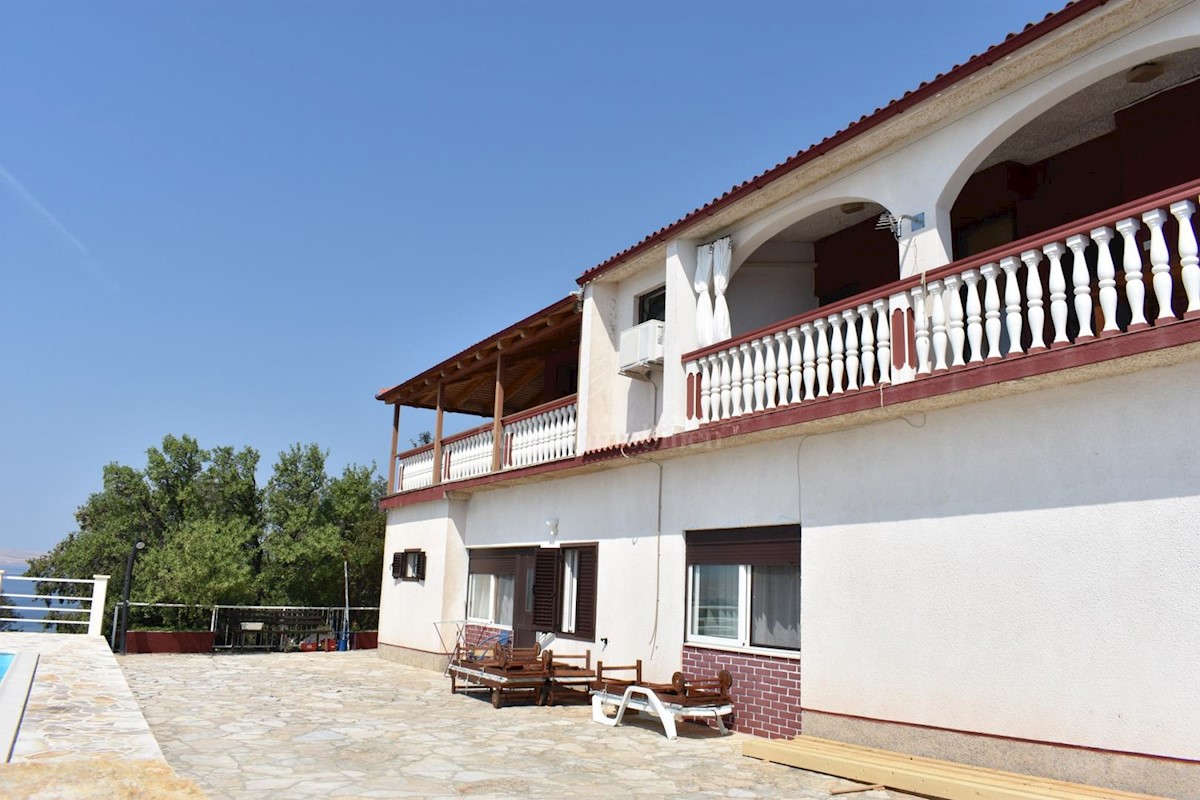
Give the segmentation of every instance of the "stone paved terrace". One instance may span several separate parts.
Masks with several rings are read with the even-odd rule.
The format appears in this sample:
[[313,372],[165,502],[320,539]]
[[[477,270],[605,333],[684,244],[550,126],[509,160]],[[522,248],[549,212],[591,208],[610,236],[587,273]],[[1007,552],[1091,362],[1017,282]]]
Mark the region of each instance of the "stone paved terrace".
[[[697,725],[684,724],[676,741],[666,741],[658,724],[648,719],[613,729],[590,721],[590,708],[582,705],[542,708],[520,704],[496,710],[482,698],[449,694],[449,681],[439,673],[402,666],[379,658],[372,650],[344,653],[221,655],[129,655],[119,661],[169,764],[182,776],[194,779],[212,798],[317,797],[392,798],[538,798],[657,797],[685,795],[698,797],[829,798],[829,790],[856,785],[834,778],[756,761],[740,756],[741,735],[721,737]],[[878,790],[850,796],[872,800],[905,795]]]

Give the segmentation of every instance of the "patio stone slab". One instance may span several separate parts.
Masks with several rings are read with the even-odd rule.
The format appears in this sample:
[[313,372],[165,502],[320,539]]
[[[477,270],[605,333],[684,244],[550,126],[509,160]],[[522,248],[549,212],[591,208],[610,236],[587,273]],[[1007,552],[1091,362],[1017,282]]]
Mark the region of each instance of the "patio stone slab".
[[[120,657],[120,663],[167,760],[182,775],[194,779],[214,800],[265,796],[363,798],[510,798],[514,796],[568,798],[690,795],[695,797],[802,798],[825,800],[831,790],[855,785],[839,779],[741,757],[741,734],[724,737],[698,725],[681,724],[679,739],[668,742],[655,720],[634,720],[615,729],[591,722],[589,706],[511,706],[496,710],[483,698],[449,694],[449,681],[443,675],[379,659],[372,650],[343,653],[208,655],[151,654]],[[907,796],[878,790],[854,795],[869,800]]]

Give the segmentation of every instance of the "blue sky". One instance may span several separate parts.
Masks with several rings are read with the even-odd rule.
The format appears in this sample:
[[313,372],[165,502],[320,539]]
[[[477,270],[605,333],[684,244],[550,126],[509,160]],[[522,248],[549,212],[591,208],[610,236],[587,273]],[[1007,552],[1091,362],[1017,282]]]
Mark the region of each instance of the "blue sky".
[[[250,445],[262,452],[264,480],[279,451],[296,442],[316,442],[329,451],[332,472],[351,462],[386,465],[391,413],[372,396],[573,290],[577,275],[726,190],[1061,6],[1015,0],[905,4],[862,2],[477,2],[0,2],[0,445],[0,549],[45,550],[74,528],[73,512],[99,484],[105,462],[144,465],[144,451],[168,433],[196,435],[202,446]],[[432,426],[426,412],[403,413],[404,440]]]

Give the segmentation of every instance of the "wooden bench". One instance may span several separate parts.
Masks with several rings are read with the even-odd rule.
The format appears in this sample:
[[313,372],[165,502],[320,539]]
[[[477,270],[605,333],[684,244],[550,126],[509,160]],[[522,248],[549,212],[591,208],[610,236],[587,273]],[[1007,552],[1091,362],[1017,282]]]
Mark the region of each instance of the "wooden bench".
[[334,631],[323,613],[299,609],[233,609],[227,622],[233,627],[233,646],[235,650],[254,649],[285,650],[289,645],[313,635],[332,637]]
[[490,691],[492,705],[496,708],[502,707],[505,694],[520,693],[529,693],[540,706],[544,701],[544,691],[550,674],[548,653],[542,653],[539,647],[518,648],[498,643],[493,645],[489,653],[481,658],[468,649],[461,651],[457,648],[447,668],[451,681],[452,693],[482,688]]
[[746,756],[844,778],[861,783],[950,800],[1162,800],[1152,796],[1002,771],[805,736],[789,740],[756,739],[744,741],[742,752]]

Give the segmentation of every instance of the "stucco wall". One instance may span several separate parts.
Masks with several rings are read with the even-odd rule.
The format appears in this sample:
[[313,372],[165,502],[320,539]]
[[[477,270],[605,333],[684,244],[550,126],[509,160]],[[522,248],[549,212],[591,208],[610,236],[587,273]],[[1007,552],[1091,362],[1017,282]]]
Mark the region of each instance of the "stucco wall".
[[[417,539],[455,549],[459,530],[466,545],[548,544],[545,518],[558,517],[561,542],[599,541],[597,643],[559,641],[554,647],[617,663],[642,658],[650,679],[664,679],[681,666],[685,583],[683,530],[802,522],[802,622],[803,706],[822,711],[1036,740],[1185,758],[1200,758],[1200,699],[1190,688],[1200,684],[1200,598],[1193,585],[1200,563],[1200,481],[1195,459],[1200,436],[1194,423],[1194,398],[1200,395],[1200,370],[1194,362],[974,404],[840,432],[708,452],[663,462],[663,536],[656,535],[659,466],[648,463],[474,494],[451,523],[435,520],[437,503],[391,513],[387,552]],[[461,617],[465,585],[462,551],[446,554],[457,570],[442,587],[433,553],[425,586],[385,582],[381,640],[398,644],[401,629],[422,647],[429,647],[433,620]]]

